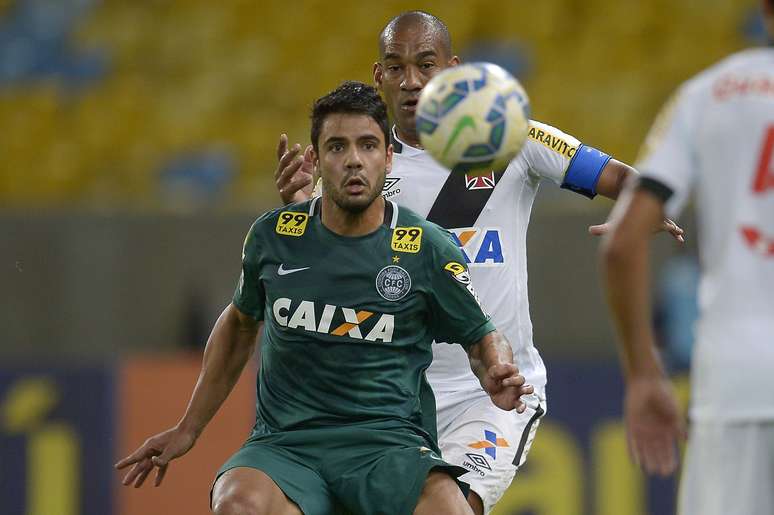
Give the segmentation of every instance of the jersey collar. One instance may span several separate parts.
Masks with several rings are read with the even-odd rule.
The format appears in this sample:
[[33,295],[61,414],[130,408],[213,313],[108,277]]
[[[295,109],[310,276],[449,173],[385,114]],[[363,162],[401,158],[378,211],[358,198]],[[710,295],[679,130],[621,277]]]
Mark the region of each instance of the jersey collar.
[[424,150],[414,147],[402,141],[398,138],[397,133],[395,126],[393,126],[391,132],[391,143],[393,144],[394,152],[402,155],[408,157],[420,155],[424,153]]
[[[385,199],[385,206],[383,224],[393,230],[397,225],[399,210],[399,206],[392,201]],[[319,216],[321,212],[321,207],[320,196],[316,196],[311,199],[309,210],[309,216]]]

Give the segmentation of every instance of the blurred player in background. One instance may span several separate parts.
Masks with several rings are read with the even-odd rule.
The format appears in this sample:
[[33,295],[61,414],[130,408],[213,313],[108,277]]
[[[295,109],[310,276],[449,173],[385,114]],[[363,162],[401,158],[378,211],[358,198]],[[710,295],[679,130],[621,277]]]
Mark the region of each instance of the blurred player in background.
[[[451,230],[464,253],[475,283],[481,291],[483,305],[512,344],[516,363],[536,392],[525,400],[528,407],[524,413],[506,412],[494,406],[470,369],[464,348],[453,345],[433,345],[433,363],[426,373],[437,400],[439,440],[444,459],[470,470],[462,479],[472,485],[468,500],[477,514],[488,513],[510,484],[518,468],[524,463],[540,420],[546,410],[546,372],[541,357],[533,344],[527,292],[526,235],[531,206],[543,178],[590,198],[598,194],[615,199],[626,179],[636,171],[551,126],[531,121],[529,137],[522,152],[504,169],[479,177],[451,174],[421,149],[415,126],[415,110],[421,90],[436,73],[461,61],[453,53],[448,29],[440,19],[419,10],[401,14],[390,20],[379,36],[379,60],[373,65],[374,80],[385,99],[393,122],[392,139],[395,150],[393,165],[382,195]],[[283,201],[288,203],[308,198],[312,189],[311,146],[302,155],[299,144],[288,149],[286,135],[281,136],[278,151],[279,163],[275,175]],[[663,227],[680,240],[682,231],[668,220]],[[596,234],[606,231],[606,225],[590,228]]]
[[437,445],[433,394],[423,376],[430,363],[432,340],[461,342],[467,351],[472,372],[498,409],[524,411],[520,396],[534,392],[514,366],[510,344],[497,332],[477,301],[462,254],[447,232],[380,196],[392,156],[386,107],[374,87],[349,81],[314,104],[312,122],[313,156],[326,186],[324,196],[267,213],[257,219],[244,241],[242,274],[232,303],[218,319],[206,348],[202,371],[185,414],[178,425],[147,440],[139,449],[116,465],[119,469],[133,464],[123,483],[140,486],[154,467],[158,467],[156,485],[161,483],[170,461],[186,453],[230,392],[254,348],[259,325],[264,324],[256,424],[248,441],[220,470],[211,494],[215,514],[288,514],[327,515],[342,508],[355,514],[465,514],[471,511],[454,479],[466,470],[443,462]]
[[[649,472],[665,472],[672,469],[676,460],[675,441],[684,433],[672,392],[658,357],[651,328],[648,259],[650,232],[665,214],[677,217],[690,193],[696,191],[702,273],[699,293],[700,313],[692,362],[689,442],[679,496],[679,512],[683,515],[772,515],[774,509],[774,47],[744,50],[727,58],[683,84],[652,127],[639,168],[642,174],[631,194],[620,200],[613,213],[615,227],[604,247],[604,263],[609,301],[618,326],[626,381],[625,416],[634,458]],[[774,26],[774,0],[764,1],[764,14],[770,34]]]

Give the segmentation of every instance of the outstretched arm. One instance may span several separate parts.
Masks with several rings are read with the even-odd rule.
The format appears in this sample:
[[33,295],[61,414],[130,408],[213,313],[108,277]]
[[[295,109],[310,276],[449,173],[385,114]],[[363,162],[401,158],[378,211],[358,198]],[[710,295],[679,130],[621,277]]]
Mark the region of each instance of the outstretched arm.
[[504,410],[511,410],[515,408],[521,414],[526,408],[526,404],[519,399],[523,395],[528,395],[534,392],[533,386],[525,384],[525,379],[520,373],[513,361],[512,349],[506,338],[497,331],[493,331],[483,337],[468,349],[469,358],[471,369],[478,378],[483,388],[490,396],[495,405]]
[[202,369],[187,409],[179,425],[198,436],[209,422],[234,387],[255,347],[259,324],[256,320],[240,312],[234,305],[230,304],[220,316],[213,329],[204,353]]
[[596,189],[598,194],[614,200],[617,199],[629,180],[635,178],[639,175],[635,169],[628,165],[615,159],[610,159],[600,174]]
[[[630,183],[634,184],[639,176],[636,170],[630,166],[614,159],[610,159],[600,174],[596,189],[598,194],[614,200],[618,198],[621,193],[626,187]],[[675,222],[667,218],[662,218],[660,222],[654,226],[653,231],[662,231],[667,232],[673,236],[678,242],[684,242],[684,230],[678,226]],[[593,235],[600,236],[609,232],[611,227],[611,221],[605,223],[589,227],[589,233]]]
[[191,449],[201,433],[230,393],[237,381],[255,346],[259,323],[230,304],[221,315],[215,324],[205,350],[201,372],[185,413],[177,425],[148,439],[133,453],[116,463],[116,468],[121,469],[130,465],[134,465],[124,478],[123,485],[134,484],[135,488],[141,486],[154,467],[158,467],[154,486],[160,486],[170,461],[183,455]]
[[618,343],[626,386],[624,412],[630,450],[634,458],[648,473],[671,474],[677,466],[676,441],[684,437],[684,430],[675,398],[658,356],[651,324],[649,285],[650,271],[649,253],[651,233],[663,218],[663,208],[660,200],[646,190],[637,190],[630,195],[627,191],[615,207],[612,218],[613,229],[603,243],[601,264],[607,291],[607,297],[619,334]]

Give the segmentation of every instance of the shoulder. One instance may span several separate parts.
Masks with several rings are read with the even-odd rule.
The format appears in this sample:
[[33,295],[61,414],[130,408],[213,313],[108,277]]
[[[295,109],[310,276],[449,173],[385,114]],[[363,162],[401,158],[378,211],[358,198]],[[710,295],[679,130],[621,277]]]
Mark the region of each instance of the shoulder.
[[295,236],[300,236],[303,232],[311,212],[310,208],[314,198],[303,202],[286,205],[266,212],[257,218],[253,224],[248,234],[248,240],[251,236],[257,238],[263,238],[268,235],[275,234]]
[[696,77],[706,74],[721,74],[724,72],[741,70],[759,66],[764,63],[771,64],[774,60],[774,48],[768,47],[759,47],[757,48],[750,48],[731,54],[703,71]]
[[555,127],[535,120],[529,120],[528,131],[527,145],[531,145],[534,149],[545,151],[563,156],[568,159],[572,158],[580,143],[578,139],[571,135],[566,133]]
[[393,203],[394,208],[397,207],[398,211],[397,219],[395,224],[395,228],[410,226],[414,226],[419,227],[429,233],[437,233],[438,231],[447,232],[445,229],[434,223],[429,221],[412,210],[404,206]]
[[709,95],[722,96],[726,93],[732,93],[739,81],[741,76],[749,75],[751,71],[771,69],[774,64],[774,48],[750,48],[730,55],[703,70],[683,83],[677,91],[684,102],[689,102],[693,99]]
[[427,220],[406,207],[400,206],[396,224],[395,231],[402,229],[421,229],[422,246],[429,252],[439,248],[445,248],[451,245],[456,248],[453,237],[451,232],[436,224]]

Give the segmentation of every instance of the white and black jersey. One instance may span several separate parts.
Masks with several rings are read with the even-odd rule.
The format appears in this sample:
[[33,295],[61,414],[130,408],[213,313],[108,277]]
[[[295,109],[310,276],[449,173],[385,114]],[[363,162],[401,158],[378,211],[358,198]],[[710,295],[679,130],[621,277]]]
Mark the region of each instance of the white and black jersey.
[[[515,361],[528,382],[544,395],[546,372],[542,359],[533,344],[527,287],[526,236],[532,205],[542,179],[548,179],[559,185],[590,197],[594,195],[597,179],[609,156],[581,143],[575,138],[547,125],[532,120],[529,127],[529,136],[523,149],[504,171],[495,171],[479,176],[451,173],[432,159],[430,155],[399,140],[393,131],[394,157],[392,171],[387,177],[383,193],[385,197],[409,208],[452,232],[468,263],[473,280],[482,302],[497,327],[511,341]],[[433,345],[434,359],[426,374],[438,398],[447,394],[476,396],[483,393],[476,377],[472,374],[467,356],[462,347],[455,345]]]

